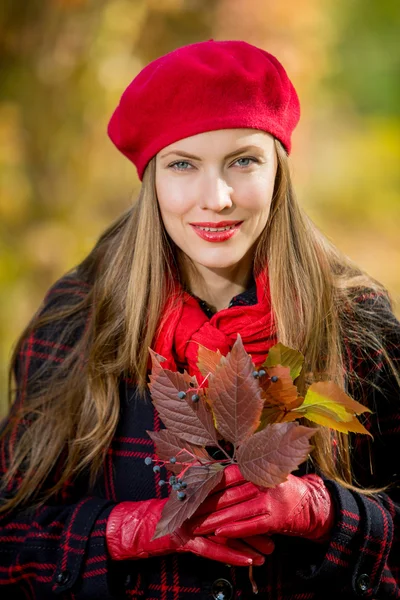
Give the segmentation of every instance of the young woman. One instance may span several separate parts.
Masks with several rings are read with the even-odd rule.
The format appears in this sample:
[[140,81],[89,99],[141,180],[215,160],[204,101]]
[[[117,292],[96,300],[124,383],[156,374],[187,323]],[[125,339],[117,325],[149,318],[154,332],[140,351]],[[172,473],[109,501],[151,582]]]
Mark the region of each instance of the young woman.
[[[109,125],[109,135],[118,148],[136,165],[142,186],[137,202],[102,235],[89,257],[54,284],[16,346],[10,369],[12,407],[3,427],[1,448],[2,482],[0,522],[0,592],[2,598],[140,599],[245,599],[254,597],[247,567],[252,564],[259,598],[285,600],[323,598],[400,598],[400,498],[398,486],[400,324],[394,316],[388,292],[331,244],[297,205],[287,165],[292,132],[300,117],[297,95],[281,64],[270,54],[243,41],[207,41],[177,49],[146,66],[126,89]],[[308,462],[275,489],[260,489],[244,481],[236,465],[225,468],[223,479],[198,513],[175,534],[151,540],[169,491],[158,482],[168,475],[145,466],[143,458],[156,452],[147,431],[163,427],[148,396],[149,347],[167,359],[168,368],[196,372],[198,343],[227,354],[239,333],[257,368],[277,341],[303,352],[308,375],[296,383],[301,387],[327,376],[372,410],[363,422],[373,436],[335,434],[322,427],[313,438],[314,448]]]

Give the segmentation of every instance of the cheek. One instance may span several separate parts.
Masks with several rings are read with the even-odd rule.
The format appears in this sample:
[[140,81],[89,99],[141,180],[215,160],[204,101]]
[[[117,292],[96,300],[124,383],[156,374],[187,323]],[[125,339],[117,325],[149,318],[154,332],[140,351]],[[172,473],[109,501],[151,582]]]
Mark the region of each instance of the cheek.
[[173,241],[174,241],[180,248],[185,230],[184,224],[187,220],[187,214],[189,213],[190,207],[187,200],[187,197],[179,191],[174,191],[170,188],[167,193],[161,194],[158,200],[160,209],[161,217],[166,231]]
[[157,193],[161,214],[167,218],[179,218],[185,215],[191,207],[190,195],[187,193],[180,187],[169,185],[160,186],[157,190]]
[[241,198],[240,205],[246,209],[256,217],[258,216],[268,215],[271,205],[273,190],[273,184],[263,178],[257,178],[252,181],[251,184],[242,189],[239,197]]

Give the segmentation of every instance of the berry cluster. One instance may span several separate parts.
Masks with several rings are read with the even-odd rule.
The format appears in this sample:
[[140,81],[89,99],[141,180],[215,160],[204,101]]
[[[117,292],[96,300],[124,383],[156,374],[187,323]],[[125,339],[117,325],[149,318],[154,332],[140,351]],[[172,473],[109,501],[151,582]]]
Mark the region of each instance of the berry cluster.
[[169,483],[174,491],[177,491],[177,495],[178,499],[183,500],[185,499],[186,495],[185,491],[182,491],[187,488],[187,483],[184,481],[174,476],[170,476]]
[[[192,393],[191,399],[194,403],[198,402],[200,398],[199,394],[195,393],[193,395]],[[184,399],[186,396],[187,392],[183,391],[178,392],[178,396],[180,399]],[[194,391],[193,389],[192,391]]]
[[[184,500],[186,497],[186,492],[184,491],[187,487],[187,482],[175,476],[171,476],[168,481],[169,484],[173,490],[177,492],[177,496],[179,500]],[[149,456],[144,459],[145,465],[149,466],[153,463],[153,459]],[[161,468],[159,464],[155,464],[153,467],[153,473],[160,473]],[[159,485],[161,487],[167,485],[166,481],[160,478]],[[177,460],[176,457],[171,457],[169,461],[170,464],[175,464]]]
[[204,385],[211,373],[208,373],[208,374],[197,387],[192,383],[190,383],[190,388],[185,391],[179,391],[178,394],[178,398],[181,399],[185,399],[188,393],[189,394],[190,392],[192,402],[195,403],[199,402],[200,398],[199,391],[202,390]]
[[255,370],[254,372],[253,370],[253,377],[258,378],[262,377],[266,375],[266,371],[262,369],[258,370],[260,371]]
[[[256,378],[260,378],[266,375],[266,371],[264,369],[260,369],[258,372],[257,370],[253,371],[253,377]],[[279,380],[278,376],[275,375],[271,377],[271,382],[275,383]]]

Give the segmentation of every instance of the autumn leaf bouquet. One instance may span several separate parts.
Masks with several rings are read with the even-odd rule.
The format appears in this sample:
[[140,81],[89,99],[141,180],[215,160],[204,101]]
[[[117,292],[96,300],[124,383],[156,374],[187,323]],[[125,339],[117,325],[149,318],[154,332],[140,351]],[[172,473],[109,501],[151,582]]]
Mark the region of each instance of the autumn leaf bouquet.
[[256,369],[239,336],[227,357],[200,346],[197,365],[203,377],[201,382],[186,372],[181,373],[162,368],[163,358],[151,350],[152,368],[149,387],[154,405],[165,427],[159,431],[147,431],[156,446],[157,460],[147,456],[145,462],[157,472],[163,466],[173,474],[168,481],[160,481],[161,485],[171,485],[171,492],[155,531],[153,539],[172,533],[194,514],[201,504],[222,479],[224,469],[231,464],[237,464],[244,479],[264,488],[274,487],[285,481],[290,473],[306,460],[312,448],[310,441],[317,429],[299,424],[298,419],[305,417],[310,421],[343,432],[368,433],[356,416],[370,410],[351,398],[338,386],[331,381],[317,382],[309,386],[305,395],[301,396],[295,383],[303,368],[304,358],[301,353],[279,343],[271,348],[264,363]]

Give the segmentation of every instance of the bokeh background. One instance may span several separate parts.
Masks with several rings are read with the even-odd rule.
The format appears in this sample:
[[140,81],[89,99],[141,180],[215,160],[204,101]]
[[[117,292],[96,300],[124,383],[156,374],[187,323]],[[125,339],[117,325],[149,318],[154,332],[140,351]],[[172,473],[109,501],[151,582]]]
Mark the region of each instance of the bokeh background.
[[124,88],[146,63],[181,45],[207,39],[243,39],[275,54],[282,62],[298,90],[302,106],[302,117],[293,139],[292,170],[298,197],[310,216],[341,249],[389,289],[400,317],[400,51],[399,46],[400,2],[392,0],[149,0],[2,0],[0,14],[0,416],[6,412],[6,374],[13,344],[40,304],[47,289],[61,275],[85,257],[104,228],[134,201],[140,186],[134,167],[113,148],[106,135],[107,122]]

